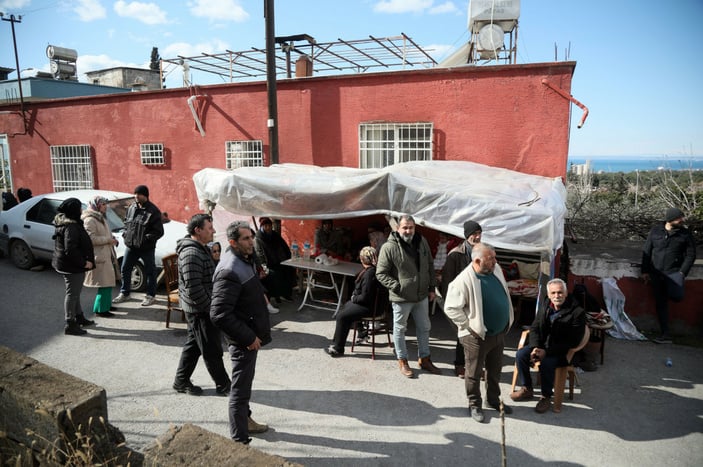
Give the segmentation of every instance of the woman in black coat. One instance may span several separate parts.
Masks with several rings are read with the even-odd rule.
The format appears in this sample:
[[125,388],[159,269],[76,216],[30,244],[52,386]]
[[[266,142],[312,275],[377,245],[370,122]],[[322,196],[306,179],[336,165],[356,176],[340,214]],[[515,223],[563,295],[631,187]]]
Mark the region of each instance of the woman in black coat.
[[343,355],[346,341],[352,325],[361,318],[372,316],[379,284],[376,278],[376,268],[377,256],[376,251],[373,247],[367,246],[362,249],[359,255],[363,268],[355,280],[355,288],[350,300],[345,303],[343,309],[337,314],[333,344],[324,351],[332,357],[338,357]]
[[82,203],[76,198],[68,198],[59,205],[54,221],[55,231],[53,238],[56,242],[52,262],[54,269],[64,277],[66,292],[64,307],[66,324],[65,329],[65,335],[82,335],[87,333],[80,327],[95,323],[86,319],[83,314],[80,302],[80,296],[83,286],[85,272],[94,268],[95,262],[92,242],[81,220]]

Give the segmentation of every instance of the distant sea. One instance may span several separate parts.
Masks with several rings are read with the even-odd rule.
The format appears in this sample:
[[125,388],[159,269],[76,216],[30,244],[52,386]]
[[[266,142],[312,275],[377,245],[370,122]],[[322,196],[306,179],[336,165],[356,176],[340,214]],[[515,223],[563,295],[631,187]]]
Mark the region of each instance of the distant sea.
[[703,170],[703,156],[671,156],[654,155],[650,156],[602,156],[580,157],[568,157],[567,170],[570,170],[571,164],[585,164],[589,159],[592,172],[596,173],[603,172],[622,172],[647,171],[664,169],[677,170]]

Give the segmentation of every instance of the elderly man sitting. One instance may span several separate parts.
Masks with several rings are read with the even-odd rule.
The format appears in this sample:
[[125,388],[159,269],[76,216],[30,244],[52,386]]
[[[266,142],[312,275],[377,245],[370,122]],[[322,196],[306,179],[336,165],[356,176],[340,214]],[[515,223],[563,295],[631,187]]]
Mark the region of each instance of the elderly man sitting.
[[569,349],[576,347],[584,336],[586,321],[585,310],[580,306],[568,294],[566,283],[560,279],[554,279],[547,282],[548,299],[538,312],[531,326],[529,336],[529,344],[517,351],[516,358],[516,364],[518,371],[518,381],[522,381],[523,387],[511,393],[511,399],[515,401],[522,401],[531,400],[533,396],[533,388],[530,373],[530,367],[536,362],[540,362],[539,369],[541,381],[541,398],[534,409],[539,413],[543,413],[550,409],[556,368],[568,365],[566,356]]

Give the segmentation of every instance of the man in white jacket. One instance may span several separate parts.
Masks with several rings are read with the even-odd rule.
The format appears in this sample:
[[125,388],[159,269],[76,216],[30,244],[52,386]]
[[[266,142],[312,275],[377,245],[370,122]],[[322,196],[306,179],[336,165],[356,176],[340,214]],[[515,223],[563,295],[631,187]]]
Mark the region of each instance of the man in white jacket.
[[[501,372],[505,336],[513,321],[513,310],[507,285],[496,259],[495,250],[489,244],[479,243],[472,248],[471,262],[449,285],[444,309],[446,314],[458,327],[458,338],[464,348],[466,364],[465,383],[471,417],[478,422],[484,421],[480,388],[481,369],[486,368],[486,382],[487,388],[486,405],[499,411],[500,403],[500,393],[499,380]],[[513,410],[504,404],[504,412],[509,415]]]

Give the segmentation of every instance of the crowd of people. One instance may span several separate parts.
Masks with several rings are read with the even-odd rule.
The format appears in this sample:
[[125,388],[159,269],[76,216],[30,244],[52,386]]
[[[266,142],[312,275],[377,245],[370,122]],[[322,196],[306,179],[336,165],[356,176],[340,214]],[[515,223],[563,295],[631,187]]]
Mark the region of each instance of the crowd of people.
[[[416,331],[418,368],[431,374],[443,373],[431,360],[429,303],[437,299],[457,333],[454,374],[463,379],[471,419],[484,423],[484,406],[510,414],[513,410],[500,399],[500,379],[506,335],[515,320],[509,288],[493,247],[482,241],[483,227],[471,219],[463,223],[464,240],[441,235],[435,250],[418,230],[412,215],[400,215],[394,231],[385,232],[377,225],[368,226],[368,245],[360,247],[357,258],[362,267],[355,279],[352,294],[337,316],[331,345],[324,352],[335,358],[343,356],[351,328],[362,318],[371,316],[380,293],[385,294],[391,309],[394,350],[400,373],[409,379],[417,376],[409,361],[406,334],[410,316]],[[230,435],[235,442],[250,443],[250,434],[265,432],[269,427],[252,420],[250,404],[258,350],[271,342],[270,314],[277,313],[279,304],[292,301],[296,270],[282,264],[291,257],[291,249],[268,217],[260,218],[257,231],[239,220],[227,226],[225,248],[214,240],[215,229],[210,214],[195,214],[190,220],[184,237],[177,243],[179,300],[186,317],[187,332],[172,389],[188,395],[202,395],[203,389],[190,380],[201,355],[218,394],[229,398]],[[117,265],[114,239],[105,220],[106,199],[96,195],[83,212],[80,200],[71,197],[60,204],[55,221],[55,250],[52,265],[65,279],[65,334],[82,336],[94,321],[86,318],[79,302],[83,286],[97,288],[93,309],[94,316],[110,318],[114,307],[130,298],[130,272],[140,258],[146,267],[147,289],[142,306],[154,305],[156,288],[154,253],[156,241],[164,234],[160,210],[149,199],[149,189],[141,184],[134,189],[135,201],[127,210],[124,236],[126,250],[121,269]],[[540,414],[550,409],[556,368],[567,365],[567,353],[584,338],[587,326],[583,307],[569,295],[566,282],[554,278],[546,284],[547,298],[539,307],[530,328],[529,343],[517,351],[515,360],[520,386],[509,395],[513,401],[527,401],[536,397],[529,369],[538,366],[541,382],[541,396],[534,409]],[[695,259],[695,245],[680,209],[668,208],[663,225],[652,228],[643,250],[642,275],[653,284],[661,333],[656,342],[669,342],[667,302],[682,299],[683,281]],[[324,220],[315,235],[315,253],[349,258],[350,249],[330,220]],[[223,364],[223,341],[229,352],[232,368],[229,376]],[[120,293],[111,301],[112,291],[121,280]],[[481,393],[481,379],[486,379],[485,399]]]

